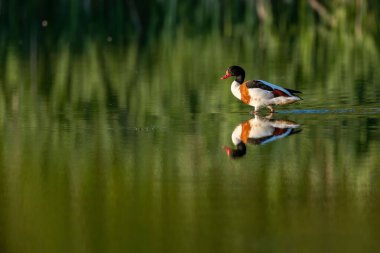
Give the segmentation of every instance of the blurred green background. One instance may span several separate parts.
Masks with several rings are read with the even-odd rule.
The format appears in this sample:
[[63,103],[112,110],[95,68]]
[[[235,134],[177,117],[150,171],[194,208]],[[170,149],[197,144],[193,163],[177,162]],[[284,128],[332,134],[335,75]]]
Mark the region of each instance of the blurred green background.
[[[119,1],[73,0],[41,1],[0,0],[0,252],[7,252],[272,252],[284,251],[293,252],[374,252],[380,238],[380,157],[380,70],[379,54],[380,32],[380,1],[338,0],[221,1],[131,0]],[[228,159],[221,146],[231,145],[231,134],[236,126],[252,117],[249,108],[233,97],[230,91],[230,79],[223,81],[219,79],[230,64],[244,67],[247,79],[261,79],[303,91],[301,103],[280,108],[274,118],[292,120],[301,125],[302,132],[263,146],[247,145],[247,155],[239,160]]]
[[[363,103],[363,97],[377,95],[380,88],[360,84],[361,77],[377,78],[379,34],[379,20],[380,4],[376,1],[353,0],[349,1],[210,1],[93,1],[89,0],[79,1],[14,1],[1,1],[0,8],[0,80],[1,112],[7,111],[11,105],[15,106],[17,100],[49,104],[49,108],[56,111],[79,108],[85,105],[101,108],[110,107],[153,113],[169,112],[181,103],[190,111],[215,111],[228,100],[231,95],[214,82],[228,66],[235,64],[241,65],[248,71],[247,77],[288,83],[302,89],[312,86],[312,91],[323,96],[344,86],[343,92],[350,92],[349,100],[358,100]],[[212,104],[209,97],[220,98]],[[140,85],[132,86],[133,80],[139,81]],[[347,71],[348,65],[353,65],[353,71]],[[169,88],[176,96],[166,93]],[[271,62],[278,64],[271,68]],[[39,99],[32,99],[33,93]],[[29,103],[28,108],[36,106]]]
[[[379,96],[379,86],[368,88],[359,81],[365,78],[378,79],[379,21],[380,4],[376,1],[353,0],[349,1],[210,1],[90,1],[29,1],[0,1],[0,83],[0,114],[22,99],[26,103],[46,103],[52,110],[59,111],[80,108],[87,105],[103,108],[112,106],[142,113],[134,114],[140,121],[145,112],[158,113],[181,109],[176,105],[181,104],[191,111],[214,111],[227,101],[231,101],[230,94],[213,82],[229,65],[238,64],[253,72],[246,77],[288,83],[300,89],[310,88],[320,97],[337,90],[350,95],[347,99],[362,103],[364,97]],[[219,101],[212,103],[208,97],[217,97]],[[175,96],[164,94],[169,88]],[[32,90],[38,99],[28,95]],[[133,86],[133,80],[138,80],[139,85]],[[278,68],[282,63],[286,69]]]

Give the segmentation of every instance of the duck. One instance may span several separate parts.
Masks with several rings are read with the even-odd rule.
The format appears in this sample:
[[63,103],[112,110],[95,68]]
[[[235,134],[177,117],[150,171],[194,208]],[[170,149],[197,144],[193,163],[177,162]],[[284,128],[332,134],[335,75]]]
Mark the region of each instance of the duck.
[[293,121],[287,120],[276,119],[272,119],[272,113],[270,115],[264,118],[257,115],[249,120],[243,122],[236,126],[232,133],[231,137],[232,141],[236,148],[234,149],[230,147],[226,146],[223,147],[227,155],[232,158],[238,158],[244,156],[246,153],[246,144],[261,145],[267,144],[280,139],[291,135],[296,134],[301,132],[300,125]]
[[261,108],[266,107],[270,110],[271,114],[275,112],[274,105],[281,105],[292,104],[303,99],[297,95],[302,93],[301,91],[285,88],[275,84],[273,84],[263,80],[252,80],[244,81],[245,76],[245,72],[243,68],[239,66],[231,66],[226,70],[226,74],[220,79],[224,80],[234,75],[235,79],[231,85],[231,91],[234,96],[246,104],[254,107],[254,113],[257,114]]

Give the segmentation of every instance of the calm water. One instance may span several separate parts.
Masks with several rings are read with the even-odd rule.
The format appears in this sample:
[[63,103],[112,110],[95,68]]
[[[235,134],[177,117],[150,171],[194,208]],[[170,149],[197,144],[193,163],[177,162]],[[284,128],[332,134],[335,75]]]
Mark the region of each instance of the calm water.
[[[11,44],[1,58],[0,115],[0,247],[2,252],[281,252],[373,252],[378,246],[380,235],[380,84],[378,49],[365,41],[347,42],[346,48],[330,39],[312,38],[309,43],[291,42],[280,44],[268,38],[233,41],[211,36],[201,39],[179,37],[175,40],[163,40],[152,46],[140,47],[137,42],[124,46],[114,46],[110,43],[86,43],[83,51],[78,52],[65,45],[46,51],[37,45],[35,50],[24,52],[23,46]],[[281,108],[271,119],[249,114],[251,109],[235,99],[230,92],[230,81],[218,80],[232,63],[244,66],[249,79],[263,79],[303,91],[303,102]],[[269,123],[289,122],[296,125],[297,133],[263,144],[247,143],[245,155],[237,159],[228,157],[223,147],[235,148],[230,137],[236,127],[250,120],[260,121],[260,127],[267,129]],[[230,47],[238,42],[240,47]]]

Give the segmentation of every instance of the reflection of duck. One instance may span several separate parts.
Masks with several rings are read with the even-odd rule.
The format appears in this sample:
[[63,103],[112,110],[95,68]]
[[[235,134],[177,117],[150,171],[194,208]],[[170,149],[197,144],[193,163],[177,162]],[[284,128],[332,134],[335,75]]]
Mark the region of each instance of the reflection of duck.
[[260,145],[268,143],[282,138],[294,134],[298,133],[302,130],[297,128],[301,126],[294,122],[286,120],[278,120],[267,118],[262,118],[257,116],[249,120],[238,125],[234,130],[232,134],[232,141],[236,147],[236,150],[229,147],[224,147],[227,155],[233,158],[244,156],[246,152],[246,144],[249,143],[255,145]]
[[245,75],[245,71],[241,67],[237,66],[231,66],[226,70],[226,74],[220,79],[225,79],[232,76],[235,76],[235,80],[231,83],[231,91],[235,97],[247,104],[255,107],[255,113],[257,113],[261,107],[268,107],[272,113],[274,110],[273,105],[281,105],[290,104],[301,100],[301,98],[294,94],[302,93],[302,92],[295,90],[284,88],[280,86],[272,84],[268,82],[261,80],[256,80],[248,81],[244,82]]

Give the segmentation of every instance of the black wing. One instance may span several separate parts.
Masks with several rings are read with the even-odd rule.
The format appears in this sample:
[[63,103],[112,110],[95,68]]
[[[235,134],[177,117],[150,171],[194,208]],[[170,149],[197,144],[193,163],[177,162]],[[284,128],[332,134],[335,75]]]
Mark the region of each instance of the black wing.
[[255,145],[261,145],[261,143],[262,143],[273,137],[273,135],[268,136],[259,138],[250,138],[246,141],[249,143]]
[[[276,136],[283,134],[287,131],[289,130],[289,128],[276,128],[273,135],[268,136],[259,138],[249,138],[247,142],[251,144],[257,145],[261,145],[263,143]],[[280,137],[283,138],[291,135],[300,133],[303,130],[301,129],[294,129],[296,128],[293,129],[285,136]],[[274,140],[276,140],[275,138]]]
[[260,81],[254,80],[249,80],[251,81],[246,81],[245,83],[248,89],[249,88],[259,88],[264,90],[273,91],[273,88],[267,85]]
[[292,94],[297,94],[297,93],[301,94],[303,92],[295,90],[286,88],[285,89]]

